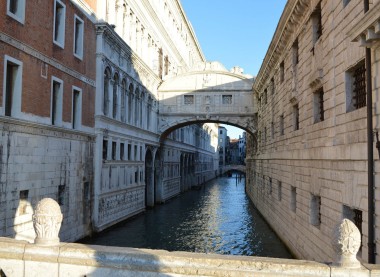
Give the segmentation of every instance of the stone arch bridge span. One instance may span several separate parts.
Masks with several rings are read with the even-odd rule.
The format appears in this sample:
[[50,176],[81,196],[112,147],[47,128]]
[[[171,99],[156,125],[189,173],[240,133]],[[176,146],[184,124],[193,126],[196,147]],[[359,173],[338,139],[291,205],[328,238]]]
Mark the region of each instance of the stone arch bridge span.
[[256,101],[252,92],[252,88],[254,77],[242,74],[242,70],[236,67],[230,72],[225,69],[220,63],[214,62],[208,62],[200,64],[192,70],[184,74],[165,80],[158,89],[159,103],[159,121],[158,128],[159,132],[162,137],[179,127],[195,123],[204,122],[212,122],[229,124],[243,129],[252,134],[256,132],[256,124],[257,108]]

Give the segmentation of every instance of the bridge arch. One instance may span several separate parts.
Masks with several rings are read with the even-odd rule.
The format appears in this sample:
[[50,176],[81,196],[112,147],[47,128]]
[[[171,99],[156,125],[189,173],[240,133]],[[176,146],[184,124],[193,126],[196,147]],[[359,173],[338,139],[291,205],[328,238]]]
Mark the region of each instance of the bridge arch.
[[158,131],[162,138],[175,129],[188,125],[196,123],[222,123],[235,126],[243,129],[252,134],[256,133],[257,119],[257,103],[256,96],[253,94],[252,87],[254,80],[252,76],[243,74],[242,69],[236,67],[231,71],[227,71],[219,62],[201,62],[188,72],[168,79],[163,82],[158,89],[159,103],[159,116]]

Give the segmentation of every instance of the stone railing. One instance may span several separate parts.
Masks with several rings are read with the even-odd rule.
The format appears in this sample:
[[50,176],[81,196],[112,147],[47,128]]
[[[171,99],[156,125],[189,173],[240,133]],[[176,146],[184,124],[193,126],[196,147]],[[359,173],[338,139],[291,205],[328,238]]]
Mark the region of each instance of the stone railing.
[[345,219],[337,227],[333,237],[333,243],[337,256],[336,263],[327,264],[310,261],[278,259],[259,257],[233,256],[166,251],[76,244],[72,243],[59,243],[58,232],[62,217],[57,203],[51,199],[44,199],[37,205],[34,220],[37,237],[34,244],[9,238],[0,238],[0,276],[141,276],[295,276],[353,276],[357,277],[366,276],[379,276],[380,270],[380,265],[361,265],[356,258],[356,254],[360,246],[360,233],[354,224],[350,221]]

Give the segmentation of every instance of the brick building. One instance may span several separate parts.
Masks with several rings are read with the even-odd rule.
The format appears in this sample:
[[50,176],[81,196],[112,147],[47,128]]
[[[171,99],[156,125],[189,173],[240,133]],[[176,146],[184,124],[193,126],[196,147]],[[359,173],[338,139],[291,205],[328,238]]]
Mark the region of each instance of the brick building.
[[72,1],[44,1],[44,5],[31,1],[19,0],[17,1],[2,1],[0,5],[0,44],[0,86],[3,90],[0,94],[0,123],[1,127],[0,148],[1,165],[0,174],[1,181],[0,204],[0,235],[5,236],[16,236],[16,238],[32,240],[34,235],[32,224],[33,207],[42,197],[50,197],[58,200],[66,220],[61,231],[62,240],[75,240],[87,232],[90,224],[89,202],[93,178],[93,169],[92,162],[94,139],[95,77],[95,31],[92,18]]

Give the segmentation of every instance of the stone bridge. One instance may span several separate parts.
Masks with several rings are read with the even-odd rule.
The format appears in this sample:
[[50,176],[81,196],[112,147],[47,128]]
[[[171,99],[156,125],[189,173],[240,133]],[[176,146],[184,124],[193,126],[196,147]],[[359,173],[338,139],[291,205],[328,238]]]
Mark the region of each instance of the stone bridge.
[[238,171],[244,173],[246,173],[246,166],[244,165],[225,165],[227,166],[220,167],[220,171],[222,175],[223,174],[229,171]]
[[159,103],[159,133],[164,136],[176,128],[195,123],[206,122],[224,123],[241,128],[252,134],[256,132],[256,125],[257,105],[252,91],[253,77],[242,73],[242,69],[236,67],[230,72],[225,69],[219,62],[207,62],[199,64],[190,71],[184,74],[165,80],[158,89]]

